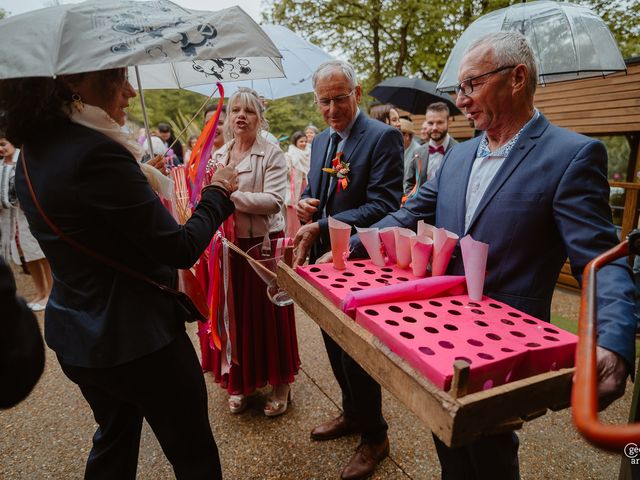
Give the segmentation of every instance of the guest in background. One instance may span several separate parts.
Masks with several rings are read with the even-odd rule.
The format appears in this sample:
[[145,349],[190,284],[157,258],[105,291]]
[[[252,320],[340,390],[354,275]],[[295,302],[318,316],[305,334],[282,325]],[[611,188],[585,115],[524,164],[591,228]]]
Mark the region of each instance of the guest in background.
[[403,176],[407,171],[416,154],[416,150],[420,148],[420,143],[415,138],[413,126],[413,123],[409,120],[402,118],[400,119],[401,125],[400,129],[403,136],[404,155]]
[[311,147],[311,146],[315,137],[319,132],[318,128],[313,125],[309,125],[305,128],[304,132],[307,139],[307,144],[306,148],[310,153]]
[[[133,271],[169,287],[177,286],[177,268],[189,268],[198,259],[220,224],[235,209],[229,197],[235,187],[236,175],[233,169],[220,169],[204,190],[190,220],[179,226],[151,188],[139,162],[143,152],[135,138],[122,131],[129,100],[137,95],[127,79],[125,67],[97,72],[0,81],[0,127],[11,141],[22,146],[22,157],[16,173],[16,192],[34,233],[50,261],[54,275],[54,285],[45,315],[45,337],[66,376],[78,385],[98,425],[85,469],[85,479],[135,479],[143,419],[151,426],[178,479],[220,479],[222,475],[218,452],[209,423],[206,388],[193,346],[183,327],[190,314],[174,296],[136,275]],[[131,273],[106,262],[105,257],[129,269]],[[52,224],[57,226],[58,234],[52,233]]]
[[426,120],[422,123],[419,137],[421,145],[422,144],[424,144],[428,142],[430,138],[429,135],[429,126],[427,121]]
[[[20,205],[16,203],[15,207],[10,211],[5,211],[3,217],[8,216],[10,224],[3,219],[3,224],[6,224],[6,233],[11,243],[11,256],[16,264],[21,264],[22,258],[26,263],[26,268],[32,278],[36,292],[35,298],[27,304],[33,311],[38,312],[45,309],[53,283],[50,267],[45,255],[29,229],[29,224]],[[4,165],[14,165],[5,171],[8,176],[6,184],[12,183],[15,176],[15,164],[19,156],[19,151],[5,138],[0,138],[0,157],[4,157]]]
[[189,160],[193,149],[198,139],[198,135],[193,135],[191,136],[190,136],[187,143],[187,147],[184,158],[186,164]]
[[286,221],[287,225],[286,232],[287,237],[293,238],[300,227],[300,222],[296,213],[296,207],[302,193],[306,187],[307,183],[307,174],[309,170],[310,162],[310,151],[307,147],[307,138],[303,132],[297,131],[291,136],[291,143],[285,157],[287,162],[289,183],[285,196],[286,214]]
[[379,104],[373,106],[369,111],[370,118],[383,122],[395,128],[400,129],[400,118],[397,110],[390,104]]
[[150,135],[151,143],[151,148],[150,150],[148,140],[149,139],[145,138],[142,144],[143,152],[142,162],[148,162],[152,159],[152,155],[155,159],[159,156],[164,157],[168,150],[166,146],[162,140],[156,135],[152,134]]
[[166,148],[172,150],[174,155],[173,162],[175,164],[183,164],[183,147],[179,140],[177,142],[175,137],[170,124],[166,123],[159,123],[157,127],[159,137],[163,142]]
[[[276,416],[284,413],[291,398],[291,385],[300,367],[293,306],[277,307],[267,297],[265,284],[246,260],[234,253],[230,253],[231,275],[237,344],[237,351],[229,352],[223,344],[222,350],[214,349],[212,366],[214,377],[229,394],[228,403],[231,413],[240,413],[247,408],[250,397],[261,387],[269,383],[272,387],[263,410],[266,416]],[[213,155],[213,164],[236,168],[238,172],[238,190],[230,197],[236,207],[232,227],[225,226],[225,236],[245,252],[258,244],[270,244],[270,240],[284,238],[285,223],[282,213],[287,186],[287,168],[285,158],[280,148],[265,139],[260,132],[269,127],[264,116],[264,107],[256,91],[241,87],[231,97],[228,104],[228,116],[225,123],[225,137],[231,139]],[[237,364],[227,362],[228,354],[238,359]]]
[[[224,127],[227,115],[226,105],[222,105],[217,128],[216,132],[216,136],[214,140],[214,145],[213,152],[221,148],[225,143],[224,131]],[[217,106],[215,105],[210,105],[205,108],[204,118],[205,124],[208,122],[215,113]]]
[[437,102],[429,105],[427,109],[425,122],[429,139],[428,143],[416,149],[412,158],[405,169],[404,182],[404,189],[405,195],[410,196],[414,194],[420,186],[435,176],[443,160],[444,156],[449,149],[459,142],[448,135],[448,122],[450,113],[449,108],[444,102]]
[[11,143],[0,132],[0,255],[9,261],[12,256],[12,244],[15,240],[16,230],[16,215],[17,199],[14,186],[15,172],[16,166],[13,159],[15,149]]

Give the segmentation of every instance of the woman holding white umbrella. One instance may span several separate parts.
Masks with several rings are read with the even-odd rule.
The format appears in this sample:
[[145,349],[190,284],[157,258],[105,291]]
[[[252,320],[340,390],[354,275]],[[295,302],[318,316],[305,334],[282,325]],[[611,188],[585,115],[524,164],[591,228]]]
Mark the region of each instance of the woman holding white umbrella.
[[143,153],[139,144],[122,130],[128,103],[135,93],[126,77],[125,68],[48,78],[0,80],[0,127],[11,141],[23,147],[15,181],[18,196],[33,232],[51,264],[54,282],[45,314],[45,336],[67,377],[77,384],[91,408],[98,424],[84,478],[135,479],[143,417],[150,424],[179,479],[221,478],[220,460],[209,424],[206,389],[196,354],[183,326],[189,315],[173,295],[162,290],[159,285],[175,287],[177,268],[188,268],[196,261],[223,220],[235,210],[229,197],[236,187],[236,172],[232,169],[219,169],[203,190],[200,203],[186,225],[178,225],[151,188],[137,161]]

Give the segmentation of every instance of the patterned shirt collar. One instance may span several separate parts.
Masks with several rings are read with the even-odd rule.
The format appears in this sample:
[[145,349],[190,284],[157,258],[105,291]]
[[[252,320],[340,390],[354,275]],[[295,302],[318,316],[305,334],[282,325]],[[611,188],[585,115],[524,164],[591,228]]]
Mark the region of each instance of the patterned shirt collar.
[[538,118],[540,113],[537,109],[534,109],[534,113],[532,117],[505,145],[500,147],[493,152],[489,150],[488,138],[485,131],[483,137],[480,143],[477,151],[476,158],[496,157],[503,158],[507,157],[523,132]]

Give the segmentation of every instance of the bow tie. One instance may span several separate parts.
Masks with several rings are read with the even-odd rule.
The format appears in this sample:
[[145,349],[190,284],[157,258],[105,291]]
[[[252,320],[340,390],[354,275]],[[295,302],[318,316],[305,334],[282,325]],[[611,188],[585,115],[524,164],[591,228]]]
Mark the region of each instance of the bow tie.
[[443,145],[435,146],[429,145],[428,149],[429,153],[430,154],[439,153],[443,155],[445,153]]

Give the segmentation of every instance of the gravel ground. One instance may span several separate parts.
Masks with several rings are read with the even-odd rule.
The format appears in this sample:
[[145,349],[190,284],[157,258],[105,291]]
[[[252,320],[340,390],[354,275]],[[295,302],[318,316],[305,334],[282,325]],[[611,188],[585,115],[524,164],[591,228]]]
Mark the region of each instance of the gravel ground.
[[[308,441],[308,433],[313,426],[337,414],[339,393],[336,383],[332,377],[317,325],[298,309],[298,330],[303,367],[294,386],[295,397],[287,414],[275,419],[266,418],[261,411],[263,399],[259,396],[248,411],[240,415],[232,415],[227,410],[224,392],[207,376],[210,418],[223,463],[226,479],[335,479],[358,443],[355,437],[317,443]],[[95,426],[91,414],[77,387],[64,377],[52,352],[48,349],[45,373],[29,398],[13,409],[0,412],[0,479],[81,479]],[[597,451],[585,443],[576,432],[568,410],[550,413],[525,425],[519,433],[521,441],[520,455],[522,479],[617,479],[620,456]],[[393,397],[384,390],[384,412],[390,426],[391,457],[383,462],[373,479],[439,479],[440,471],[430,432]],[[173,473],[151,431],[145,424],[141,446],[138,473],[140,479],[171,479]],[[574,293],[558,290],[553,301],[553,312],[570,319],[577,319],[579,297]],[[632,385],[629,383],[626,395],[601,416],[608,422],[624,423],[628,416]],[[33,291],[29,277],[16,271],[20,294],[30,299]],[[195,339],[194,326],[189,326],[191,337]]]

